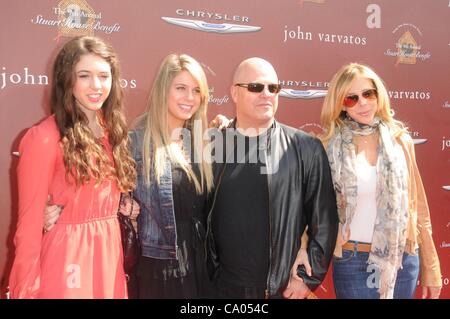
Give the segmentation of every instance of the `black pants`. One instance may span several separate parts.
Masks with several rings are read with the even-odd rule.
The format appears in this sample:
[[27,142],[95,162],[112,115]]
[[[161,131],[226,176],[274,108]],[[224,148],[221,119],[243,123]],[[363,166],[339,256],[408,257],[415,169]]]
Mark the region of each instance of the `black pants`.
[[258,287],[242,287],[234,285],[224,281],[220,277],[216,280],[215,285],[216,297],[222,299],[265,299],[265,292],[266,288]]
[[[194,274],[190,273],[182,277],[177,277],[169,274],[169,271],[165,271],[164,264],[174,262],[171,260],[157,259],[140,256],[137,274],[137,279],[139,290],[139,299],[195,299],[200,297],[197,287]],[[164,276],[164,271],[168,275]]]

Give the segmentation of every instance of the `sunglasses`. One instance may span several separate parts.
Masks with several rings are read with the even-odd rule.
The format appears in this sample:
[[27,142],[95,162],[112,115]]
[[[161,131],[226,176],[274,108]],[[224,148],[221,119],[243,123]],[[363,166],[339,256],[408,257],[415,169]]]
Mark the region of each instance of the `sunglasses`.
[[[347,107],[351,107],[355,106],[359,99],[359,96],[356,94],[352,95],[349,95],[345,97],[343,101],[343,105]],[[375,89],[370,89],[362,91],[361,96],[368,100],[373,100],[377,99],[377,90]]]
[[[242,83],[238,83],[234,86],[245,87],[249,92],[258,93],[259,93],[263,91],[266,85],[261,83],[250,83],[246,84]],[[267,84],[268,89],[270,93],[279,93],[281,89],[281,85],[279,84]]]

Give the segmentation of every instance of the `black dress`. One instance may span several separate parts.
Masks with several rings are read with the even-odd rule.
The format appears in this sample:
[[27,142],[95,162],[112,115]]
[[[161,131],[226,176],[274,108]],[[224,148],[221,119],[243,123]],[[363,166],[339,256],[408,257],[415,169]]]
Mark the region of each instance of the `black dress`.
[[[177,259],[159,259],[140,256],[138,268],[139,294],[140,298],[182,299],[207,297],[205,292],[209,287],[203,255],[204,222],[205,216],[206,192],[198,194],[193,183],[189,181],[187,174],[179,167],[172,165],[172,180],[174,208],[177,233]],[[194,173],[199,171],[194,164]]]

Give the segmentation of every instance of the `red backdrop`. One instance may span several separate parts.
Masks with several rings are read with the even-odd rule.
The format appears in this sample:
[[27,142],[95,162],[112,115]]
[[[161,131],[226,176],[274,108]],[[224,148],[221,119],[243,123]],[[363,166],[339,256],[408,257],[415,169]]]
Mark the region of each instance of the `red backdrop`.
[[[334,72],[344,63],[359,62],[371,65],[386,82],[397,117],[407,123],[416,141],[417,158],[429,199],[435,242],[441,262],[443,274],[443,289],[441,297],[449,298],[450,236],[450,106],[449,101],[450,0],[444,0],[371,0],[352,0],[214,1],[189,0],[155,1],[135,0],[128,2],[117,0],[10,1],[2,0],[0,14],[0,61],[1,65],[0,78],[0,205],[3,209],[0,219],[0,265],[1,287],[6,285],[13,256],[12,240],[17,219],[17,196],[15,171],[18,160],[13,154],[25,130],[49,114],[49,80],[51,64],[58,49],[68,36],[83,34],[94,34],[110,41],[120,55],[123,73],[122,84],[126,91],[127,116],[130,121],[143,111],[154,75],[163,57],[172,52],[188,53],[202,63],[208,76],[211,94],[209,118],[218,113],[233,116],[234,112],[229,93],[232,73],[236,65],[245,58],[253,56],[263,57],[273,63],[284,86],[277,117],[283,123],[309,131],[320,132],[319,117],[324,92]],[[329,275],[317,292],[320,297],[334,297],[332,283]]]

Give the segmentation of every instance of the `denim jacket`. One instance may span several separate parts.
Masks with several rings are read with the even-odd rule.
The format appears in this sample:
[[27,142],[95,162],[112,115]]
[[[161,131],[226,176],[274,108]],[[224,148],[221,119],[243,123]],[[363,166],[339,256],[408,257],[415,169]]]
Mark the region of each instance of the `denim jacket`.
[[164,168],[164,174],[161,176],[159,185],[151,171],[151,182],[150,187],[146,185],[142,169],[143,165],[142,151],[144,135],[144,130],[138,129],[129,133],[131,145],[130,146],[132,155],[137,165],[137,184],[134,193],[134,197],[140,206],[140,213],[138,217],[138,231],[141,243],[142,252],[142,256],[163,259],[176,259],[177,245],[177,238],[172,187],[172,177],[171,164],[168,159]]

